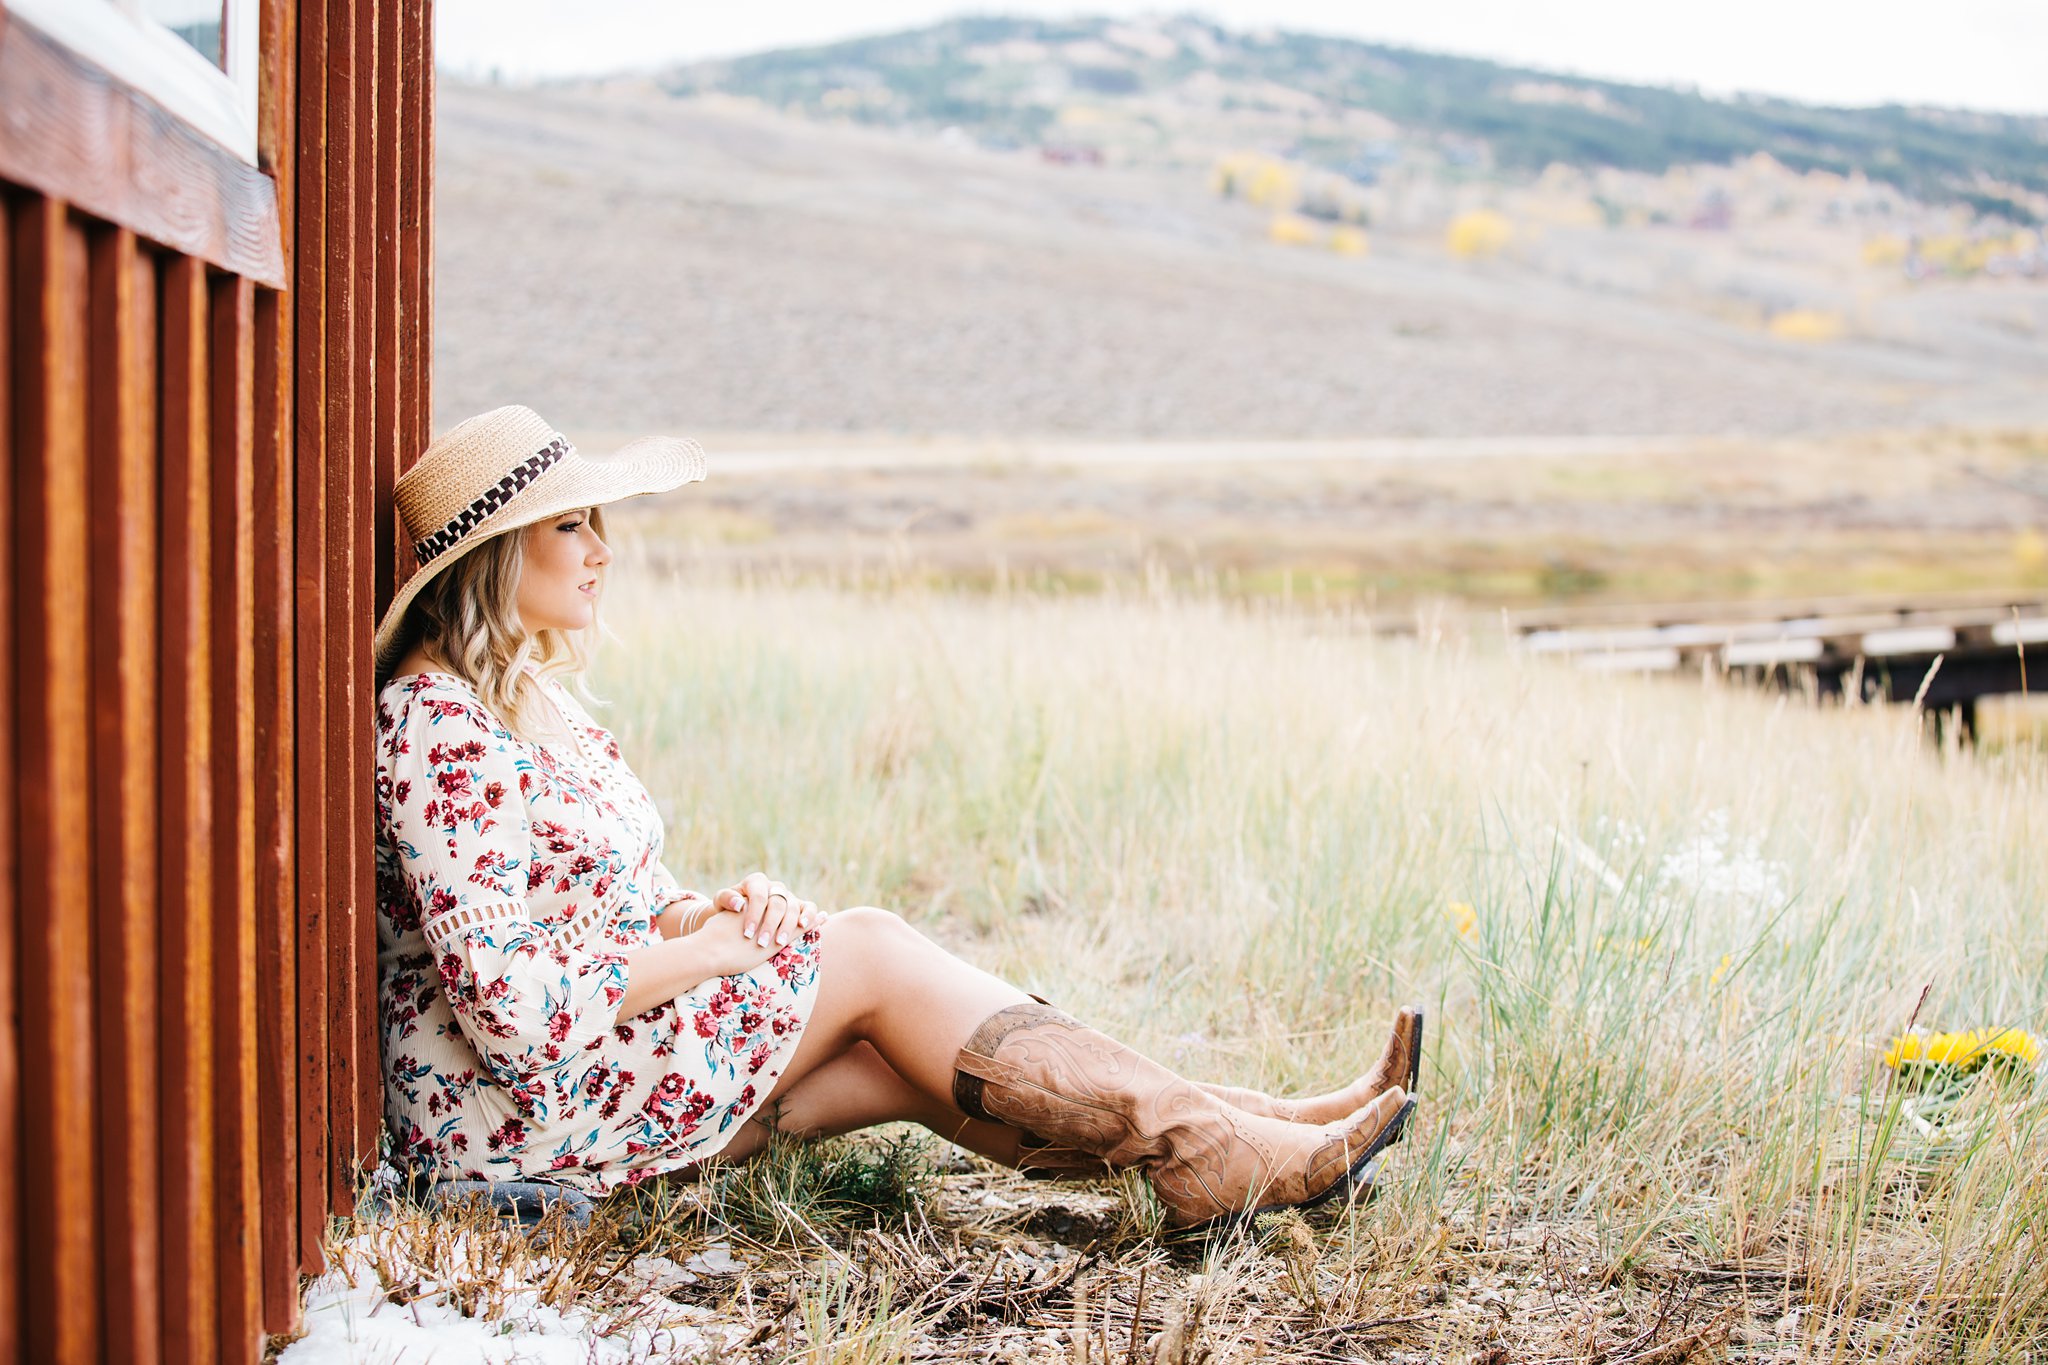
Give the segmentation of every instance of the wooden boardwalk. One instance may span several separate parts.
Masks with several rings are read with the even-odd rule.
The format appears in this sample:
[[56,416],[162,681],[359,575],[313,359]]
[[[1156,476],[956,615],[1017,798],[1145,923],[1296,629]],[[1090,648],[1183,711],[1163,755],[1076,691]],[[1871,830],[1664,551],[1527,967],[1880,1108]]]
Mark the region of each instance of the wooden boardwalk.
[[1509,619],[1523,649],[1533,655],[1557,657],[1590,671],[1677,673],[1705,670],[1789,681],[1811,678],[1823,696],[1851,692],[1867,700],[1917,701],[1932,709],[1960,709],[1966,726],[1973,724],[1976,702],[1985,696],[2043,690],[2048,681],[2048,596],[2017,594],[1959,598],[1924,598],[1887,602],[1864,599],[1669,606],[1605,607],[1574,612],[1528,613]]

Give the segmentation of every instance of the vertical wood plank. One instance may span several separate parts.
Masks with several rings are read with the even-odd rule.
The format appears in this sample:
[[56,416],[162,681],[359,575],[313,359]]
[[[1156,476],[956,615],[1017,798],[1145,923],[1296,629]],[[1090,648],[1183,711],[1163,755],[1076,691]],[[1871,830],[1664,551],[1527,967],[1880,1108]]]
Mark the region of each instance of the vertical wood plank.
[[217,1239],[219,1333],[224,1356],[240,1360],[260,1353],[260,1244],[256,1104],[257,1067],[255,957],[254,653],[252,468],[254,436],[253,371],[254,287],[248,280],[227,275],[210,284],[211,592],[211,779],[213,787],[214,897],[209,922],[213,934]]
[[[429,129],[432,75],[428,60],[429,25],[425,0],[403,0],[401,135],[401,157],[407,173],[403,175],[399,226],[402,332],[400,341],[401,409],[398,468],[402,473],[424,448],[429,436],[425,403],[431,359],[425,348],[430,311],[426,234],[431,213],[431,147]],[[394,579],[402,583],[415,566],[411,550],[398,527],[394,510],[391,521],[394,550]]]
[[[365,737],[374,733],[373,626],[378,613],[391,596],[395,541],[392,487],[397,471],[399,424],[399,201],[402,189],[400,99],[402,93],[401,0],[371,0],[359,13],[368,67],[374,72],[364,187],[375,247],[361,258],[362,279],[375,299],[363,378],[374,400],[364,446],[369,461],[361,491],[367,500],[356,523],[362,546],[358,624],[361,632],[356,661],[361,674],[358,713]],[[376,832],[367,741],[356,746],[362,756],[356,800],[358,847],[366,852],[358,864],[358,1046],[368,1063],[358,1102],[358,1152],[374,1155],[382,1122],[382,1080],[375,1004],[377,948],[373,846]]]
[[157,1149],[156,788],[157,552],[155,270],[130,231],[104,227],[93,234],[90,253],[91,406],[90,440],[93,672],[93,796],[98,868],[94,916],[100,952],[95,1008],[101,1027],[97,1056],[102,1114],[101,1183],[104,1213],[106,1354],[113,1360],[148,1362],[161,1358]]
[[[0,785],[0,1365],[21,1365],[23,1323],[20,1194],[23,1173],[19,1140],[22,1120],[19,1060],[15,820],[16,766],[13,726],[0,720],[0,772],[9,775]],[[18,435],[15,428],[13,327],[0,321],[0,453],[0,491],[0,545],[15,544],[14,513]],[[14,317],[13,204],[0,194],[0,320]],[[15,640],[14,575],[0,572],[0,638]],[[12,668],[0,667],[0,718],[15,714]]]
[[422,129],[416,176],[421,201],[420,272],[417,302],[420,391],[417,429],[408,459],[415,458],[429,443],[433,427],[431,379],[433,350],[434,246],[433,190],[435,158],[435,72],[433,40],[434,30],[432,0],[419,0],[420,15],[418,67],[423,74],[420,106]]
[[75,1309],[97,1303],[100,1290],[93,1069],[92,894],[94,868],[89,791],[88,551],[85,410],[87,265],[84,238],[62,204],[36,196],[17,220],[14,357],[19,377],[13,498],[16,517],[14,549],[17,838],[36,854],[18,864],[21,1087],[36,1103],[22,1106],[22,1216],[33,1240],[22,1266],[27,1357],[38,1362],[87,1361],[100,1354],[99,1313]]
[[405,0],[377,0],[374,5],[377,66],[373,168],[375,247],[372,259],[376,307],[374,323],[373,366],[375,389],[373,499],[374,570],[373,617],[393,597],[397,524],[391,490],[397,474],[404,417],[400,396],[404,320],[401,315],[401,286],[404,264],[401,242],[401,202],[405,198],[403,98],[409,62],[403,44]]
[[355,250],[352,257],[357,293],[354,379],[358,394],[353,482],[355,514],[350,523],[355,640],[351,653],[350,759],[353,777],[349,791],[350,843],[355,852],[352,890],[354,949],[349,995],[358,1068],[355,1079],[355,1123],[352,1177],[375,1147],[375,1133],[381,1114],[381,1083],[372,1001],[365,999],[364,983],[374,977],[375,937],[373,865],[374,815],[366,740],[373,725],[370,668],[375,605],[379,510],[376,495],[379,445],[377,387],[381,331],[376,303],[377,233],[382,185],[377,172],[382,143],[378,96],[382,78],[378,14],[394,0],[356,0],[355,15],[357,78],[355,133],[357,145]]
[[[293,732],[295,690],[293,521],[296,511],[293,459],[294,290],[287,295],[264,290],[257,294],[254,479],[256,796],[259,1157],[263,1174],[261,1222],[263,1329],[273,1335],[293,1331],[299,1320],[298,1204],[300,1179],[297,1015],[296,749]],[[297,0],[261,0],[259,156],[277,183],[286,277],[296,272]]]
[[296,747],[292,730],[295,669],[292,638],[294,485],[289,443],[289,319],[284,298],[266,289],[256,298],[254,350],[257,364],[253,461],[254,650],[255,878],[259,1129],[264,1330],[273,1333],[287,1332],[297,1320],[297,1109],[295,936],[296,893],[293,860]]
[[329,1033],[330,798],[327,658],[331,647],[327,626],[328,416],[326,399],[329,352],[327,261],[328,196],[327,7],[323,0],[308,0],[298,7],[294,200],[293,433],[295,558],[293,572],[294,726],[302,742],[295,752],[296,987],[295,1052],[299,1094],[297,1137],[299,1262],[311,1274],[322,1265],[321,1238],[330,1204],[331,1179]]
[[358,899],[359,829],[352,815],[363,796],[357,749],[357,615],[369,609],[357,591],[358,520],[365,514],[356,486],[366,440],[359,438],[358,408],[366,390],[358,357],[369,328],[358,297],[358,229],[367,227],[358,214],[359,33],[356,0],[330,0],[326,11],[332,31],[325,51],[327,98],[326,184],[327,202],[326,435],[328,592],[327,687],[328,801],[323,819],[328,829],[328,1036],[331,1167],[328,1209],[339,1215],[353,1210],[359,1096],[365,1070],[375,1068],[359,1049],[356,983],[360,980]]
[[164,265],[161,296],[162,432],[161,706],[159,728],[163,753],[160,846],[163,1264],[178,1270],[164,1278],[164,1337],[168,1359],[207,1363],[220,1357],[216,1314],[217,1294],[213,1018],[213,790],[207,758],[212,751],[209,681],[210,619],[208,304],[204,267],[191,257],[173,256]]

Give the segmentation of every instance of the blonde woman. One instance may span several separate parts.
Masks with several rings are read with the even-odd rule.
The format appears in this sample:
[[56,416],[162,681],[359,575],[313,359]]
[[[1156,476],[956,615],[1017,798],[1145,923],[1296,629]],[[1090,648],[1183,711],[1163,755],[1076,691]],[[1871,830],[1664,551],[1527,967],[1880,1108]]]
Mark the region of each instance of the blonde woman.
[[773,1133],[822,1136],[907,1119],[1006,1165],[1051,1175],[1142,1168],[1176,1228],[1343,1196],[1405,1127],[1420,1066],[1421,1014],[1405,1009],[1379,1062],[1349,1086],[1319,1098],[1285,1103],[1256,1092],[1197,1085],[940,948],[888,910],[864,907],[827,914],[760,872],[706,897],[679,887],[662,863],[663,824],[616,743],[561,683],[583,668],[611,560],[600,509],[622,498],[674,489],[704,476],[703,456],[688,441],[641,441],[605,461],[586,460],[532,411],[510,406],[466,421],[434,443],[396,485],[396,502],[421,564],[377,627],[376,773],[380,1012],[389,1124],[400,1164],[426,1179],[551,1180],[592,1194],[762,1147]]

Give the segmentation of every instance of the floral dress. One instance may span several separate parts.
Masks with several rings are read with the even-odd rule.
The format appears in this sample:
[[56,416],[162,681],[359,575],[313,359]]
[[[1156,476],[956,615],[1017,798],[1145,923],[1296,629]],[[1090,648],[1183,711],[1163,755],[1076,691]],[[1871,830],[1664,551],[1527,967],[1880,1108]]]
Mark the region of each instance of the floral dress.
[[625,953],[661,940],[653,919],[674,902],[703,898],[678,886],[661,862],[663,826],[650,795],[622,759],[617,744],[554,679],[535,679],[572,732],[561,742],[528,743],[512,734],[466,682],[446,673],[395,676],[378,694],[376,763],[379,1010],[387,1117],[399,1166],[432,1178],[547,1179],[599,1194],[715,1155],[769,1092],[793,1053],[816,993],[818,932],[810,931],[753,972],[708,981],[635,1017],[618,1015],[628,978]]

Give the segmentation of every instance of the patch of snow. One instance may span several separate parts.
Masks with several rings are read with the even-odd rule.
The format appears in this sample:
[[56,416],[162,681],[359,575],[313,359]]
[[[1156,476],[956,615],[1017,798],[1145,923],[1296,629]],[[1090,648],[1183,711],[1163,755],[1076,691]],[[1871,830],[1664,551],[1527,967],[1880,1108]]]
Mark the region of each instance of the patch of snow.
[[537,1292],[506,1283],[498,1294],[468,1297],[491,1300],[495,1311],[483,1317],[465,1312],[455,1293],[423,1275],[407,1289],[388,1287],[377,1266],[390,1264],[392,1246],[373,1229],[336,1248],[332,1268],[309,1285],[304,1298],[304,1334],[279,1354],[281,1365],[531,1365],[625,1365],[653,1359],[673,1360],[720,1353],[726,1344],[712,1312],[666,1299],[657,1289],[695,1281],[690,1268],[656,1256],[641,1257],[635,1267],[644,1288],[632,1302],[595,1311],[560,1310],[540,1302]]

